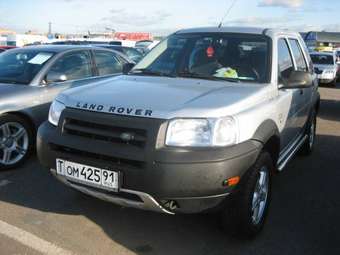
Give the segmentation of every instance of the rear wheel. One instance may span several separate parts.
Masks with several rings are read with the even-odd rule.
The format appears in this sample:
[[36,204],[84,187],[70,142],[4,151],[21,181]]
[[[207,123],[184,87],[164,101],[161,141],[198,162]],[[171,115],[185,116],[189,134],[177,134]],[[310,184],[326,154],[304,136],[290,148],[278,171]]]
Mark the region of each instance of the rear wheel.
[[26,160],[30,153],[32,149],[33,145],[33,132],[29,124],[23,119],[17,116],[13,115],[5,115],[0,117],[0,170],[15,168],[21,164]]
[[314,109],[310,117],[309,122],[308,122],[306,131],[307,139],[301,149],[301,154],[306,155],[310,155],[312,152],[314,148],[315,141],[316,135],[317,117],[316,112]]
[[247,173],[243,178],[237,191],[230,197],[230,201],[223,210],[221,214],[222,225],[228,233],[234,236],[247,239],[255,237],[263,228],[268,210],[271,196],[271,174],[273,170],[273,163],[269,153],[267,152],[262,152],[259,156],[255,164]]

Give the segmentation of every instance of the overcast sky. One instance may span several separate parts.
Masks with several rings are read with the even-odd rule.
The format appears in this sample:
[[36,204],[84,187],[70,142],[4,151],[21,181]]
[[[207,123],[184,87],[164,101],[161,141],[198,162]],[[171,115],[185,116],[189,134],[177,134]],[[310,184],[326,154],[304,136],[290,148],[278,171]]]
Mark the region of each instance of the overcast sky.
[[217,25],[230,7],[233,1],[237,1],[223,24],[228,25],[274,27],[284,27],[301,31],[318,30],[340,31],[340,0],[210,0],[206,1],[202,0],[118,0],[29,0],[0,0],[0,26],[22,32],[29,30],[48,32],[48,22],[51,21],[53,32],[68,33],[91,31],[103,31],[106,27],[121,31],[144,31],[164,34],[182,28],[200,26],[208,26]]

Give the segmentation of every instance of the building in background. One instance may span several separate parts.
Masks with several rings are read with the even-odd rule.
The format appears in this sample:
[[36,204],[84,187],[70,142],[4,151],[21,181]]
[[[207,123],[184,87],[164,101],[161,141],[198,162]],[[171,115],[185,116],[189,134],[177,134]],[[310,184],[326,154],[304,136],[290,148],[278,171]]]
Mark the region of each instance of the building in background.
[[340,33],[338,32],[316,32],[312,31],[307,33],[303,34],[307,47],[311,49],[326,48],[330,49],[339,48],[340,46]]

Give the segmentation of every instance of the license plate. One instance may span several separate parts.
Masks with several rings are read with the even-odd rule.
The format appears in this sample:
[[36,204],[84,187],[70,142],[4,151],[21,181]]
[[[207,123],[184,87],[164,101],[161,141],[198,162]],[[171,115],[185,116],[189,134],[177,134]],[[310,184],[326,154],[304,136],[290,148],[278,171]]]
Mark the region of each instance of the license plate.
[[119,176],[118,172],[112,171],[106,169],[102,169],[97,167],[90,166],[68,161],[61,159],[56,159],[56,164],[57,174],[64,176],[68,179],[84,184],[113,191],[118,191],[119,187]]

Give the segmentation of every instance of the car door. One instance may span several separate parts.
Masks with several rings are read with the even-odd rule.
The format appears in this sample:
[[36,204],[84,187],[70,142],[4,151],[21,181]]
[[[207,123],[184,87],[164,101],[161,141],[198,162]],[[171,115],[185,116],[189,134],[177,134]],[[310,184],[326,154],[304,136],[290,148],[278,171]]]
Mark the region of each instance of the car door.
[[291,52],[288,42],[286,38],[283,37],[278,39],[278,82],[279,89],[278,106],[277,110],[279,115],[279,120],[282,126],[281,137],[281,151],[286,151],[294,142],[298,136],[300,131],[299,120],[298,121],[299,109],[301,108],[302,98],[300,89],[288,89],[280,88],[285,85],[291,74],[295,69],[294,61]]
[[102,50],[93,50],[93,55],[94,61],[96,68],[96,75],[101,77],[114,76],[119,75],[122,73],[124,64],[128,62],[126,60],[126,62],[114,52],[112,51],[106,50],[108,51]]
[[[297,116],[297,124],[299,129],[299,133],[303,133],[305,129],[304,128],[309,116],[310,111],[310,107],[312,98],[313,84],[308,84],[310,85],[303,88],[299,89],[299,95],[297,98],[298,109]],[[289,43],[293,58],[294,62],[295,70],[305,72],[313,72],[313,70],[309,70],[308,63],[304,54],[300,43],[297,38],[289,38]]]

